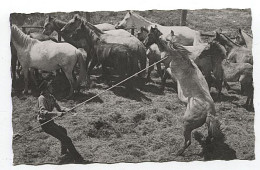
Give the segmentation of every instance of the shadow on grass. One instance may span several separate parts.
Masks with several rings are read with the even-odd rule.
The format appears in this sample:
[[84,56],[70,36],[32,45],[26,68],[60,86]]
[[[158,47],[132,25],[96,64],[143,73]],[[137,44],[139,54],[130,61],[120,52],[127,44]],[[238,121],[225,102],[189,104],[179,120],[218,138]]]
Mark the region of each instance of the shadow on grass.
[[144,95],[143,93],[136,89],[130,90],[132,91],[127,91],[124,87],[120,86],[118,86],[110,90],[115,94],[115,95],[130,99],[132,100],[141,101],[145,100],[146,101],[151,102],[152,100]]
[[195,133],[194,131],[194,136],[195,140],[197,140],[202,147],[203,151],[199,154],[202,156],[203,156],[205,161],[214,160],[232,160],[237,159],[236,152],[236,151],[231,148],[230,147],[230,146],[225,143],[224,136],[223,138],[218,140],[214,140],[211,142],[207,142],[204,138],[202,134],[196,131]]
[[236,96],[226,95],[222,93],[221,94],[220,98],[219,99],[218,93],[214,93],[212,92],[210,93],[212,98],[213,98],[214,102],[222,102],[220,101],[224,102],[228,102],[226,101],[230,102],[234,101],[238,101],[240,99]]

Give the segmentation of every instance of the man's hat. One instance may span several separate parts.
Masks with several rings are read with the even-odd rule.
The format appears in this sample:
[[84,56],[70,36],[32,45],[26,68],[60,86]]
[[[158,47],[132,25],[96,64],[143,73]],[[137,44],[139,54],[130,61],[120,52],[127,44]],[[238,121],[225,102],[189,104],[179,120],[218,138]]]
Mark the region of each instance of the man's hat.
[[39,89],[41,92],[47,89],[51,83],[52,81],[49,82],[45,80],[43,80],[43,82],[39,85]]

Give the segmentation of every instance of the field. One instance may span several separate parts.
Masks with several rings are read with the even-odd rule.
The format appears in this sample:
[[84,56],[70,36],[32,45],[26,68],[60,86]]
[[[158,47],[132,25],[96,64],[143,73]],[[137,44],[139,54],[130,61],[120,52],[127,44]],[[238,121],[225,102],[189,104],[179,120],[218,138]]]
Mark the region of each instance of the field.
[[[240,87],[238,83],[232,83],[230,92],[223,88],[222,101],[216,100],[217,92],[213,87],[210,92],[214,98],[218,117],[221,123],[221,128],[225,136],[225,140],[206,144],[205,139],[207,132],[206,125],[193,131],[192,143],[182,156],[174,156],[183,143],[182,126],[182,116],[186,108],[184,104],[179,101],[176,91],[175,84],[168,80],[166,89],[164,93],[160,93],[160,79],[155,71],[151,78],[156,82],[143,85],[139,78],[135,79],[137,90],[126,98],[125,93],[125,88],[120,86],[108,91],[91,101],[75,109],[75,111],[57,119],[56,122],[66,128],[76,147],[85,159],[100,163],[136,162],[156,162],[179,161],[184,162],[188,161],[231,160],[235,159],[246,160],[255,160],[254,112],[246,110],[243,106],[247,98],[239,93]],[[58,141],[41,130],[41,128],[31,132],[18,140],[13,141],[14,165],[25,164],[57,164],[60,151],[60,145]],[[211,10],[210,9],[188,11],[187,21],[191,28],[204,31],[213,31],[220,27],[231,35],[240,27],[251,34],[251,13],[249,9],[243,10],[233,9]],[[21,133],[29,130],[40,124],[36,121],[37,111],[37,101],[38,93],[34,91],[28,95],[21,94],[23,83],[21,79],[14,84],[12,96],[13,108],[12,117],[14,133]],[[95,84],[91,89],[86,89],[84,84],[80,93],[69,100],[62,99],[68,89],[68,84],[64,76],[60,75],[54,79],[55,94],[61,106],[70,108],[105,90],[108,86],[98,79],[100,75],[98,69],[91,78]],[[142,11],[138,12],[149,20],[164,25],[177,25],[179,21],[179,11]],[[43,25],[46,14],[15,14],[11,15],[11,21],[19,26],[26,25]],[[91,13],[91,22],[95,24],[104,22],[115,23],[121,20],[127,12],[101,12]],[[57,13],[51,14],[65,21],[70,19],[75,14]],[[80,14],[84,16],[83,12],[74,12]]]

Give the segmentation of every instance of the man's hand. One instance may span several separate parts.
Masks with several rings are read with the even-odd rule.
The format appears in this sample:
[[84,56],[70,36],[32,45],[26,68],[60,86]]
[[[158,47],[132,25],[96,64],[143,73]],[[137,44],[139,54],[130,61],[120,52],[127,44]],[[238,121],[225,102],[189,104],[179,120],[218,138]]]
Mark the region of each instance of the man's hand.
[[65,112],[58,112],[57,115],[58,117],[62,117],[63,116]]
[[68,108],[63,107],[62,111],[65,112],[72,111]]

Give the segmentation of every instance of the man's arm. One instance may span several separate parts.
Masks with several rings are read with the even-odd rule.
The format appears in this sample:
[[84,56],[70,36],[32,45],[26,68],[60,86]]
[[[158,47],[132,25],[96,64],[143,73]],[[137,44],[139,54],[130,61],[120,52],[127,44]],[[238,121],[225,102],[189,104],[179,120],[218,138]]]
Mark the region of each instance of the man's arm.
[[38,98],[39,110],[39,114],[44,117],[48,117],[48,116],[52,117],[57,116],[57,113],[53,113],[48,111],[45,106],[44,101],[45,100],[43,96],[41,96]]

